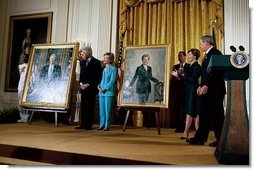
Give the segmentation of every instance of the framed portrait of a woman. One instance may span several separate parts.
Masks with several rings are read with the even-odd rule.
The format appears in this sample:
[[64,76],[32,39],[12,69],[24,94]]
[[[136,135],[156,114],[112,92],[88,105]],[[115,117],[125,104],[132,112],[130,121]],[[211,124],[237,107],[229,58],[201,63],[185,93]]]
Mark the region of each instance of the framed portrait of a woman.
[[69,108],[72,83],[73,82],[74,72],[76,64],[76,59],[78,55],[79,49],[79,43],[67,43],[65,44],[41,44],[33,45],[31,51],[32,49],[29,59],[25,82],[22,95],[20,102],[20,105],[27,108],[53,109],[62,110],[66,110]]
[[169,79],[170,75],[170,61],[169,57],[170,51],[170,45],[156,45],[152,46],[129,46],[124,49],[123,64],[123,70],[121,86],[120,91],[118,97],[118,105],[128,107],[136,107],[159,108],[168,108]]

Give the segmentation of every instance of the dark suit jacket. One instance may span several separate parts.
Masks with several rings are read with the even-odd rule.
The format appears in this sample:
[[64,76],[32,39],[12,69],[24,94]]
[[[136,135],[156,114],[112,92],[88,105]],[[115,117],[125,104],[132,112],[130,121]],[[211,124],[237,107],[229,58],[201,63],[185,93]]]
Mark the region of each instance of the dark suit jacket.
[[[183,76],[179,75],[179,79],[176,77],[172,76],[170,82],[170,89],[175,91],[175,93],[182,93],[184,88],[184,81]],[[172,69],[172,71],[177,70],[180,68],[180,63],[175,65],[174,65]],[[184,70],[190,65],[186,63],[184,65]]]
[[223,72],[218,71],[210,74],[208,74],[207,69],[210,59],[212,55],[220,55],[222,54],[220,51],[213,47],[208,53],[202,63],[202,70],[201,79],[201,83],[202,87],[204,85],[208,86],[208,95],[212,97],[220,97],[220,98],[226,94],[226,91],[225,84],[223,76]]
[[101,64],[99,60],[93,57],[92,56],[89,63],[87,67],[86,64],[86,63],[84,60],[81,65],[80,82],[84,84],[88,83],[91,86],[86,90],[83,92],[87,93],[98,93],[98,91],[97,87],[101,80],[102,75],[102,71]]
[[141,66],[137,67],[135,74],[130,84],[130,86],[132,86],[136,80],[137,79],[138,79],[136,85],[136,93],[140,94],[149,93],[151,92],[151,84],[150,80],[157,83],[160,81],[156,79],[152,76],[152,69],[149,65],[147,68],[147,70],[143,67],[143,63]]
[[[61,77],[61,66],[56,64],[55,63],[51,79],[54,80],[60,79]],[[40,74],[40,78],[44,79],[44,80],[48,79],[48,76],[49,64],[45,65],[42,69]]]

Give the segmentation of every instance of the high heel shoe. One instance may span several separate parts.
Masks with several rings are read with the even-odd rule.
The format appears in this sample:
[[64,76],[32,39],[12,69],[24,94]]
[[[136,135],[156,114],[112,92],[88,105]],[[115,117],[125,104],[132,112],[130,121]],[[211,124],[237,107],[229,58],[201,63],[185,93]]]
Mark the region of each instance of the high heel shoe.
[[104,128],[105,127],[101,127],[97,128],[97,130],[103,130]]
[[182,140],[188,139],[189,134],[188,132],[186,136],[184,136],[184,132],[183,135],[179,138]]
[[188,139],[188,137],[181,136],[180,139],[183,140]]

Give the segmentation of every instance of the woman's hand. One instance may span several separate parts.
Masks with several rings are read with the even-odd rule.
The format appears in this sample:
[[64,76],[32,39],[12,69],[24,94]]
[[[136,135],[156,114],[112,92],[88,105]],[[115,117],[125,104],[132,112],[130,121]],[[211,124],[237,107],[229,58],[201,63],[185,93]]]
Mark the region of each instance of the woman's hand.
[[178,78],[178,73],[176,69],[173,71],[171,71],[171,75]]

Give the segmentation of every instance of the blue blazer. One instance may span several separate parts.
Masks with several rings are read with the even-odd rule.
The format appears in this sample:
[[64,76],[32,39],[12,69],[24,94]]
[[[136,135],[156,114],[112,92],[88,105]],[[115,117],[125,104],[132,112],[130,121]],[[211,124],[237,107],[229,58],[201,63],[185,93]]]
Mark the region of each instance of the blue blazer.
[[106,93],[99,92],[99,96],[115,96],[115,83],[117,70],[116,69],[114,66],[110,65],[109,67],[105,67],[102,74],[102,79],[99,85],[99,88],[102,88],[107,90]]

